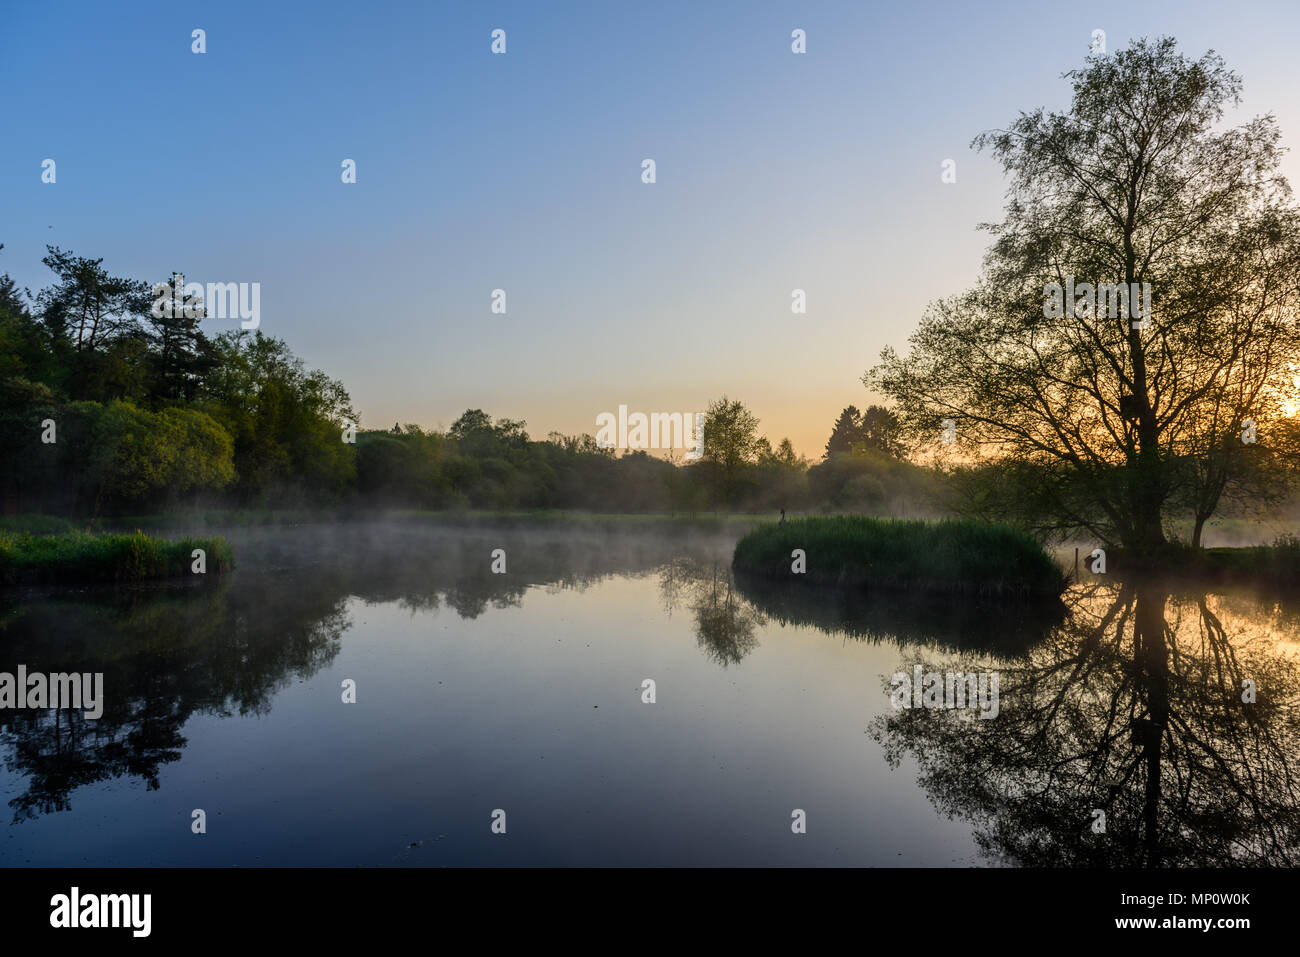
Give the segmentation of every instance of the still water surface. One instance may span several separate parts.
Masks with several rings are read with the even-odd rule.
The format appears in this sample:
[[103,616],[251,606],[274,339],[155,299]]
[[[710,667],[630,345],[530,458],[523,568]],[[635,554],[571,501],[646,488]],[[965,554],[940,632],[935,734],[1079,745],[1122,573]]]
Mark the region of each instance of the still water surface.
[[[1062,608],[1033,609],[947,600],[883,601],[733,580],[728,569],[734,539],[698,534],[503,529],[491,532],[382,525],[228,531],[240,568],[210,582],[122,589],[41,589],[0,594],[0,670],[104,672],[105,712],[97,722],[70,711],[0,711],[0,792],[7,804],[0,854],[3,865],[1091,865],[1292,864],[1300,860],[1300,602],[1272,596],[1090,580],[1073,588]],[[998,673],[999,715],[892,707],[890,677],[922,670]],[[506,574],[491,573],[492,549],[506,549]],[[191,833],[191,812],[206,811],[207,833]],[[344,679],[356,681],[356,704],[342,703]],[[793,810],[806,812],[806,834],[792,833]],[[505,810],[506,834],[491,832],[494,810]],[[1243,681],[1254,681],[1256,703],[1241,702]],[[656,702],[643,703],[643,680],[654,679]]]

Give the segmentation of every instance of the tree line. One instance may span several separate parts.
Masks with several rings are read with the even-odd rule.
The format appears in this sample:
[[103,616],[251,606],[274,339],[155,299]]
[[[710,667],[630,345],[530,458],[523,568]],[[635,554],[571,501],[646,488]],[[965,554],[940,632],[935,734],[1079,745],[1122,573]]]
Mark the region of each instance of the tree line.
[[50,246],[44,259],[54,281],[35,295],[21,293],[8,275],[0,276],[0,485],[6,514],[38,512],[74,516],[135,514],[188,506],[305,508],[343,505],[429,509],[567,509],[673,512],[834,508],[878,512],[925,509],[933,484],[926,472],[902,460],[893,418],[880,407],[846,409],[834,426],[823,461],[813,464],[796,454],[788,438],[774,445],[758,432],[758,420],[743,403],[722,397],[707,408],[700,460],[681,462],[600,447],[590,434],[530,438],[524,422],[469,409],[444,432],[406,423],[380,430],[359,428],[347,388],[321,371],[308,369],[283,340],[239,328],[211,336],[202,329],[203,308],[153,309],[149,284],[108,274],[101,259],[90,259]]
[[[619,455],[585,435],[530,438],[523,423],[470,409],[444,432],[406,424],[339,437],[356,415],[344,385],[304,365],[281,340],[240,329],[208,337],[192,311],[151,311],[146,284],[108,274],[101,263],[50,246],[44,260],[55,280],[35,296],[21,295],[7,276],[0,277],[0,476],[5,512],[126,513],[189,503],[288,506],[346,503],[417,508],[566,508],[610,511],[855,510],[878,513],[958,512],[1013,522],[1047,535],[1079,535],[1153,555],[1163,550],[1177,522],[1188,522],[1196,546],[1211,518],[1228,513],[1279,518],[1294,504],[1300,458],[1300,211],[1280,170],[1285,147],[1271,114],[1228,127],[1223,118],[1240,99],[1243,83],[1214,52],[1190,60],[1169,37],[1089,56],[1083,68],[1066,73],[1074,94],[1068,110],[1022,112],[1009,127],[976,137],[1009,177],[1008,202],[975,287],[929,306],[904,353],[888,347],[863,382],[889,406],[847,407],[835,421],[821,462],[808,463],[784,439],[773,447],[744,403],[723,397],[708,406],[701,459],[681,464],[635,452]],[[1099,291],[1149,289],[1139,315],[1102,306]]]

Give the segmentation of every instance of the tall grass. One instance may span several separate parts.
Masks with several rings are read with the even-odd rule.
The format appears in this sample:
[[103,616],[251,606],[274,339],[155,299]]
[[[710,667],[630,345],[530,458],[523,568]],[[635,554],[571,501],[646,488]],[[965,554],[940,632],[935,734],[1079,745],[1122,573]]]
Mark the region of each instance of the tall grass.
[[71,520],[56,516],[40,514],[24,514],[11,516],[0,516],[0,535],[7,533],[15,534],[24,533],[39,535],[54,534],[75,531],[78,526]]
[[217,537],[189,537],[174,541],[151,537],[138,531],[133,534],[109,534],[97,535],[80,532],[46,535],[0,533],[0,581],[7,584],[56,582],[81,583],[116,581],[134,581],[192,575],[193,549],[205,550],[206,574],[215,574],[233,568],[233,553],[224,539]]
[[[738,570],[778,580],[882,589],[997,595],[1060,595],[1068,584],[1065,574],[1038,542],[1025,532],[1008,526],[965,520],[922,521],[878,519],[864,516],[808,517],[760,527],[743,537],[736,546],[733,562]],[[801,548],[806,556],[806,573],[792,573],[792,551]]]

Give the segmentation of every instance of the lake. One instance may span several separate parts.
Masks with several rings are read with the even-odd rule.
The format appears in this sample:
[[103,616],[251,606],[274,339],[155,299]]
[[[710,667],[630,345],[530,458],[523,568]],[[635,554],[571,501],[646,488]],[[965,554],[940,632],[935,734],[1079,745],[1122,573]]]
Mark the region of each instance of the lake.
[[[0,595],[0,671],[104,673],[104,714],[94,722],[76,710],[0,710],[6,808],[0,863],[11,866],[158,865],[650,865],[1085,866],[1294,865],[1300,857],[1300,601],[1291,597],[1084,576],[1057,607],[850,595],[733,578],[729,569],[734,536],[702,532],[375,524],[226,530],[240,567],[221,578],[140,587],[10,589]],[[997,709],[928,707],[893,676],[996,675]],[[202,810],[205,833],[193,833],[194,811]]]

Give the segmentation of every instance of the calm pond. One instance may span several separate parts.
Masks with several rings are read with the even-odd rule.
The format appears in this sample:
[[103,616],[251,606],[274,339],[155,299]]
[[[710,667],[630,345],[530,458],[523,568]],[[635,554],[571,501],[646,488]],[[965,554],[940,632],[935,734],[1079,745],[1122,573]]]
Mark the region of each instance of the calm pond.
[[[5,815],[0,860],[5,865],[1125,865],[1297,864],[1300,848],[1300,599],[1085,577],[1060,607],[1037,608],[947,600],[878,600],[733,579],[729,567],[734,538],[697,532],[483,529],[380,524],[226,531],[240,565],[234,573],[202,582],[121,589],[12,589],[0,594],[0,671],[104,673],[103,717],[91,722],[78,710],[0,710]],[[894,689],[920,672],[978,674],[986,697],[963,708],[895,707],[925,701]],[[194,810],[203,809],[207,833],[192,833]],[[505,573],[491,572],[496,548],[505,549]],[[355,703],[344,703],[346,681],[355,682]]]

